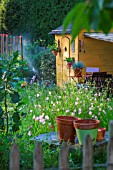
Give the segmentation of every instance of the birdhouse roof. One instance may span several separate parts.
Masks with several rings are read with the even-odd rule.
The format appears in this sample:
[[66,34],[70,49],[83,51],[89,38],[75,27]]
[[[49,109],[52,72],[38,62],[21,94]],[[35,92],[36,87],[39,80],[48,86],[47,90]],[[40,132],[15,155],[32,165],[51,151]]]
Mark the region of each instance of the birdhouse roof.
[[[64,25],[60,26],[57,28],[53,30],[48,34],[51,34],[58,35],[59,33],[59,35],[63,33],[63,26]],[[72,25],[70,24],[66,30],[65,34],[70,34],[71,33]]]
[[84,33],[84,36],[87,37],[96,39],[110,42],[113,42],[113,32],[111,33],[106,34],[102,33]]

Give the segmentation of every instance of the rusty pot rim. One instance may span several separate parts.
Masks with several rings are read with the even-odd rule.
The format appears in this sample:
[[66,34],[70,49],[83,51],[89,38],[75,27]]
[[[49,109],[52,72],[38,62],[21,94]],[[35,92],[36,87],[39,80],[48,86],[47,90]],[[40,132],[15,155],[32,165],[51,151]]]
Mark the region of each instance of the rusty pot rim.
[[56,122],[62,124],[64,124],[73,125],[73,121],[80,119],[80,118],[75,117],[71,116],[57,116],[56,118]]
[[[99,128],[100,122],[100,120],[92,119],[79,119],[81,120],[77,120],[73,121],[74,127],[78,129],[84,129],[85,130],[90,129]],[[85,123],[85,121],[86,121],[86,122]]]

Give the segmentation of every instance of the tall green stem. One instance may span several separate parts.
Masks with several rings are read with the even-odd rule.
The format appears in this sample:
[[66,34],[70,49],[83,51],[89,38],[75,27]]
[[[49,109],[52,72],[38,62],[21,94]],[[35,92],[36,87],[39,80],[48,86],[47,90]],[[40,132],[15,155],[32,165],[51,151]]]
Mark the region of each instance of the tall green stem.
[[6,120],[6,135],[8,135],[8,116],[7,103],[7,90],[6,92],[7,87],[7,83],[5,83],[5,98],[4,102],[5,108]]

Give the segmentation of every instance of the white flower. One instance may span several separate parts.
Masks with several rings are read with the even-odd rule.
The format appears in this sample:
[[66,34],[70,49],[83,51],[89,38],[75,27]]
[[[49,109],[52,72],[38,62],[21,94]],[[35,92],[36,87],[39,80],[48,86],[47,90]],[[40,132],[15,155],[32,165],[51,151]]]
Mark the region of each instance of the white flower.
[[51,101],[51,104],[53,104],[53,101]]
[[42,105],[38,104],[38,107],[41,108],[41,106]]
[[58,96],[58,98],[61,98],[61,96]]
[[57,111],[61,110],[59,109],[58,107]]
[[49,116],[48,115],[44,117],[46,118],[44,119],[49,120]]
[[79,102],[75,102],[75,105],[79,104],[77,103]]
[[30,113],[32,113],[32,110],[30,110]]
[[28,134],[28,136],[31,136],[31,131],[29,131]]
[[106,114],[106,112],[107,111],[103,110],[103,113]]
[[81,114],[82,110],[80,107],[78,110],[78,114]]
[[57,104],[60,102],[56,101]]
[[39,117],[37,117],[36,116],[35,121],[38,121],[39,119]]
[[80,113],[82,110],[81,108],[78,109]]
[[97,96],[97,93],[95,93],[94,96]]
[[76,114],[73,112],[70,114],[73,116]]
[[93,107],[90,107],[89,110],[93,110]]
[[100,98],[101,95],[99,91],[98,95]]
[[41,95],[39,94],[35,95],[38,97]]
[[67,109],[66,112],[67,113],[71,110]]
[[76,101],[80,100],[78,99],[80,98],[76,97]]
[[49,100],[49,97],[46,97],[46,100]]
[[35,115],[34,114],[33,119],[35,119]]
[[76,109],[74,109],[74,112],[76,112]]
[[103,109],[99,108],[99,112],[100,111]]
[[92,112],[90,110],[89,115],[92,115]]
[[49,91],[49,95],[51,95],[51,91]]

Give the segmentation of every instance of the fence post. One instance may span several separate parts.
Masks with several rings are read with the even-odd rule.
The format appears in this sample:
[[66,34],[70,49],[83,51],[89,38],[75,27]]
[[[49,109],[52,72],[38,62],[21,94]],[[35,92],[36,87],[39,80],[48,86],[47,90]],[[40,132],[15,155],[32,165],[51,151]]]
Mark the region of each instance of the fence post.
[[43,170],[43,153],[42,146],[40,142],[37,142],[34,152],[34,170]]
[[112,119],[109,123],[109,133],[110,137],[109,135],[109,140],[107,148],[107,170],[113,170],[113,121]]
[[10,159],[10,170],[19,170],[20,169],[19,162],[20,156],[19,149],[16,143],[14,143],[11,150]]
[[85,141],[83,147],[83,170],[92,170],[92,165],[93,161],[92,163],[93,157],[93,146],[92,141],[89,135],[86,135]]
[[69,170],[69,144],[68,146],[67,142],[63,142],[61,147],[59,159],[59,170]]

